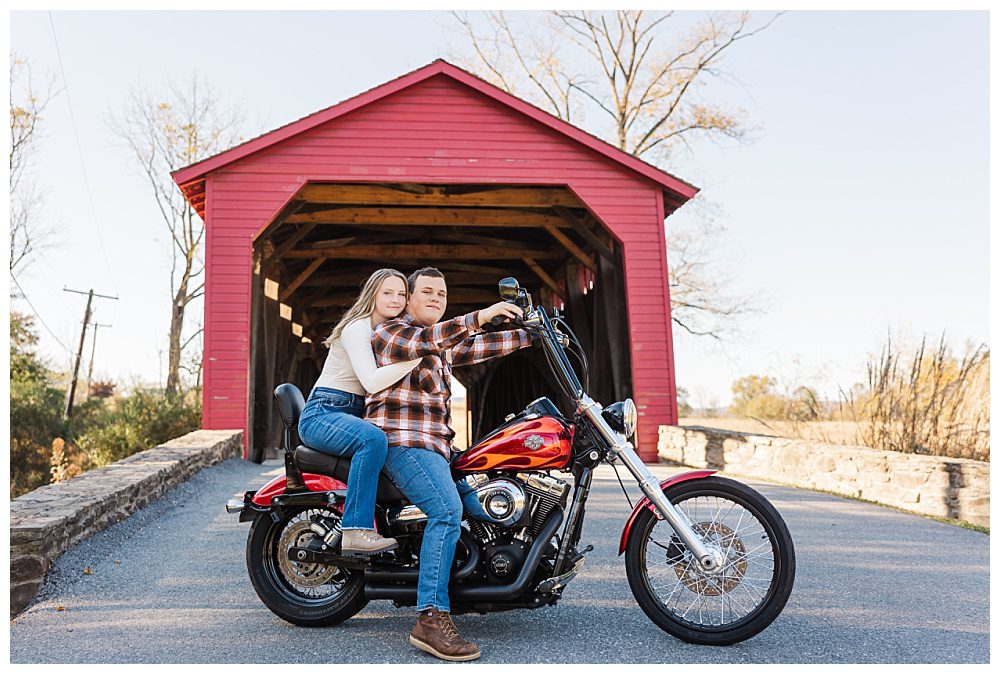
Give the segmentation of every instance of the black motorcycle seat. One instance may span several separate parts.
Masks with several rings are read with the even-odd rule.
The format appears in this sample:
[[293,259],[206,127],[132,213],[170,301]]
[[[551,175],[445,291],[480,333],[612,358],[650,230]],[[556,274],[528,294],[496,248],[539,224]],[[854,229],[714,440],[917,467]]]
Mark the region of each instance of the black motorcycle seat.
[[[296,450],[294,455],[295,461],[301,471],[319,474],[337,478],[346,484],[348,480],[351,464],[351,458],[332,455],[315,450],[301,444]],[[379,476],[376,498],[379,503],[393,503],[406,500],[406,498],[383,471]]]

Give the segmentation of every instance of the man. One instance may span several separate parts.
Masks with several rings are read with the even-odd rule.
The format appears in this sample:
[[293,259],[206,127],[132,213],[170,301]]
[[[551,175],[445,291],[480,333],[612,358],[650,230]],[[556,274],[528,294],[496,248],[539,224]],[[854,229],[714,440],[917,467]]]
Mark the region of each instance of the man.
[[428,521],[421,544],[417,602],[418,618],[409,643],[441,659],[455,661],[474,660],[481,655],[476,645],[461,638],[451,618],[448,585],[456,545],[460,532],[462,506],[449,466],[454,431],[450,428],[451,366],[469,365],[511,353],[532,343],[523,329],[484,333],[480,329],[498,315],[508,319],[522,316],[522,310],[507,301],[440,323],[447,305],[447,287],[442,272],[429,266],[412,273],[408,279],[410,296],[404,316],[379,324],[372,341],[378,365],[422,357],[421,363],[398,383],[368,397],[365,418],[386,431],[389,447],[384,470],[403,493],[428,516]]

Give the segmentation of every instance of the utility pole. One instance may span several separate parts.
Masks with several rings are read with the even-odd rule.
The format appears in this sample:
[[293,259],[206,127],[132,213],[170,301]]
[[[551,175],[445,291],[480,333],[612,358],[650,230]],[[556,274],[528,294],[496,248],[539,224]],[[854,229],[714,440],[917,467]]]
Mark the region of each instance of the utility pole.
[[96,348],[97,330],[100,327],[104,327],[108,328],[113,326],[109,325],[96,323],[89,324],[94,328],[92,340],[92,351],[87,377],[87,395],[89,400],[90,393]]
[[117,296],[109,296],[97,294],[91,289],[85,293],[82,291],[69,289],[64,287],[64,291],[87,295],[88,297],[78,350],[76,358],[68,396],[64,413],[64,418],[68,419],[72,416],[73,404],[77,383],[79,371],[86,334],[87,327],[90,322],[91,314],[92,301],[95,296],[98,297],[117,300]]

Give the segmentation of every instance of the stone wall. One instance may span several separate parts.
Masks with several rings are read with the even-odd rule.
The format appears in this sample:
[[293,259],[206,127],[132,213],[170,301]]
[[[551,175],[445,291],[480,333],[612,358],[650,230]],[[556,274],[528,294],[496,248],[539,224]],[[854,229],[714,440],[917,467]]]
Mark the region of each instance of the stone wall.
[[110,465],[90,471],[66,481],[41,487],[11,502],[10,537],[11,572],[10,581],[11,617],[25,608],[41,588],[50,565],[62,553],[85,538],[125,518],[203,468],[230,458],[242,456],[242,431],[224,430],[198,430],[154,448],[136,454]]
[[715,469],[806,488],[820,489],[878,502],[922,514],[956,519],[989,527],[989,463],[963,459],[910,454],[853,446],[846,446],[697,427],[659,426],[658,455],[661,461],[695,467]]

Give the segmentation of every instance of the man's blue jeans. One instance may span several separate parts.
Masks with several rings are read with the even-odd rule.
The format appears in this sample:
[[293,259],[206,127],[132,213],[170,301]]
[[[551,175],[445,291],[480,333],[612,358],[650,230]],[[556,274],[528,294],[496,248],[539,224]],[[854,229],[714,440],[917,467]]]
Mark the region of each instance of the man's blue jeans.
[[343,529],[373,529],[378,476],[385,462],[388,446],[384,431],[362,419],[365,397],[331,388],[317,387],[312,391],[300,417],[298,425],[299,436],[303,443],[313,449],[338,456],[352,456],[342,525]]
[[384,469],[401,492],[429,518],[421,544],[417,599],[417,611],[433,608],[443,611],[450,611],[448,587],[456,546],[460,533],[463,507],[448,463],[440,454],[421,448],[393,446],[388,448]]

